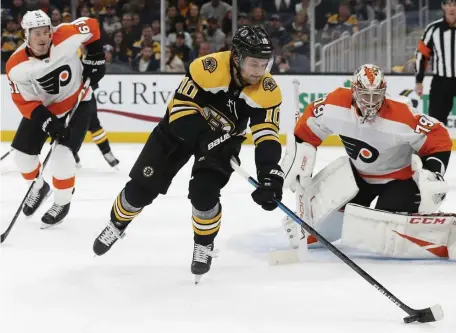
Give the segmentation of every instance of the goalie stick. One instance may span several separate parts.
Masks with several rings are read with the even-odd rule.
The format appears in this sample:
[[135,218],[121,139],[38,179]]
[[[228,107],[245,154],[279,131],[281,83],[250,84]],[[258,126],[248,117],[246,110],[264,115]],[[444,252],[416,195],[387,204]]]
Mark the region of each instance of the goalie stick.
[[[408,314],[408,316],[403,319],[405,323],[409,323],[417,321],[421,323],[434,322],[443,319],[443,311],[440,305],[435,305],[431,307],[417,310],[410,307],[404,303],[383,286],[376,280],[343,253],[295,214],[279,200],[274,199],[280,209],[313,236],[341,260],[382,294]],[[239,166],[233,157],[230,162],[232,168],[243,178],[256,188],[261,185],[247,173],[244,169]]]
[[[9,234],[15,223],[21,211],[25,201],[34,185],[36,180],[34,180],[30,186],[24,197],[13,218],[5,232],[0,236],[0,243],[3,243]],[[78,96],[77,102],[73,107],[65,122],[65,127],[68,127],[71,119],[73,116],[81,101],[85,95],[90,85],[90,77],[85,82],[83,87]],[[49,159],[57,143],[58,142],[51,140],[51,148],[48,153],[44,161],[40,172],[42,174]]]

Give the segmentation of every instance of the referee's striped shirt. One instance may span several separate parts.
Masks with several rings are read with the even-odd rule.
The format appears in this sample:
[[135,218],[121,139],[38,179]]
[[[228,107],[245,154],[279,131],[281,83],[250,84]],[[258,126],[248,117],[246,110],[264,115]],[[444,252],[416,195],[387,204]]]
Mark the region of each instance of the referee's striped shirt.
[[423,80],[425,71],[429,60],[432,58],[433,63],[432,64],[433,74],[441,77],[452,78],[456,78],[456,27],[452,27],[442,18],[429,24],[426,28],[422,38],[419,42],[416,54],[416,82],[420,84]]

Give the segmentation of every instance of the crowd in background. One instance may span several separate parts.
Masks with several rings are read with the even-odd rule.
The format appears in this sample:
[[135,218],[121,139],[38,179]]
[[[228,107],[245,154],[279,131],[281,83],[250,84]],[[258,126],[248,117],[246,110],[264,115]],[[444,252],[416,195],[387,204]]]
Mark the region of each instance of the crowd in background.
[[[111,73],[132,71],[139,72],[156,72],[160,70],[161,47],[165,47],[166,72],[184,72],[189,63],[194,59],[217,51],[230,50],[232,33],[232,13],[230,0],[183,0],[167,1],[166,12],[166,44],[161,46],[160,0],[78,0],[77,17],[92,17],[98,19],[102,31],[101,36],[107,62],[107,72]],[[310,72],[310,36],[308,5],[311,0],[238,0],[237,25],[261,25],[267,30],[275,46],[276,53],[273,72]],[[315,19],[319,42],[326,43],[338,38],[344,32],[352,33],[358,30],[360,22],[385,19],[385,0],[322,0],[315,10]],[[1,57],[2,67],[17,47],[23,43],[24,38],[20,25],[23,14],[28,10],[41,9],[49,15],[54,26],[71,21],[70,0],[55,1],[45,0],[2,0],[2,53]],[[395,5],[400,4],[407,10],[416,10],[418,0],[392,0]]]

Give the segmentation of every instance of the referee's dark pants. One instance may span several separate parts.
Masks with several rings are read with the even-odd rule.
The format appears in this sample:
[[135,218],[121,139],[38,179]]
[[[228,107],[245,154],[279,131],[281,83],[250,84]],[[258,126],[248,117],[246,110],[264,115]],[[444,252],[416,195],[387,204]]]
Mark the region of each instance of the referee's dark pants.
[[453,101],[456,96],[456,78],[445,78],[447,77],[434,76],[432,80],[430,92],[429,109],[429,115],[435,118],[447,126],[447,120],[453,107]]

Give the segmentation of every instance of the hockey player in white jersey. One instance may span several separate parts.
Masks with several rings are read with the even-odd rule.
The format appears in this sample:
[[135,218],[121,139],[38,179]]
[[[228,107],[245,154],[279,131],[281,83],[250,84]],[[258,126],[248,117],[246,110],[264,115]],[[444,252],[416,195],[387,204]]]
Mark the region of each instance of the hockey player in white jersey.
[[[71,23],[52,27],[50,18],[41,10],[28,11],[24,16],[21,25],[24,30],[25,42],[10,58],[6,65],[6,72],[10,87],[12,99],[23,116],[12,144],[15,151],[15,162],[26,181],[36,181],[24,204],[23,213],[28,216],[32,215],[50,193],[50,185],[41,177],[39,155],[48,136],[56,140],[57,144],[51,156],[50,163],[55,191],[53,204],[42,218],[44,228],[60,223],[68,213],[75,183],[75,162],[72,153],[78,151],[85,136],[92,111],[90,101],[93,92],[90,88],[86,91],[68,127],[65,127],[65,118],[76,103],[84,81],[89,77],[93,86],[105,75],[105,60],[100,38],[100,32],[97,20],[90,18],[81,18]],[[76,52],[82,44],[87,47],[88,53],[82,63]]]
[[[407,98],[395,99],[386,95],[387,84],[380,68],[374,65],[362,65],[353,75],[351,89],[339,88],[308,105],[295,127],[293,144],[289,145],[281,166],[286,175],[284,186],[289,187],[297,194],[297,212],[318,231],[331,242],[342,238],[342,243],[390,256],[422,255],[419,244],[435,244],[448,241],[452,220],[448,218],[445,223],[438,223],[441,233],[435,233],[436,224],[426,223],[422,224],[410,219],[410,214],[434,214],[445,197],[446,184],[443,178],[449,161],[452,144],[448,131],[443,124],[431,117],[415,113]],[[317,148],[329,134],[338,134],[349,156],[338,159],[317,174],[313,175]],[[301,246],[302,233],[291,219],[285,217],[283,224],[293,247]],[[312,235],[306,239],[306,244],[316,244],[317,240]],[[377,197],[375,209],[367,209]],[[456,242],[456,227],[453,235]],[[439,256],[446,256],[443,250]],[[395,213],[405,213],[409,215],[400,215]]]

